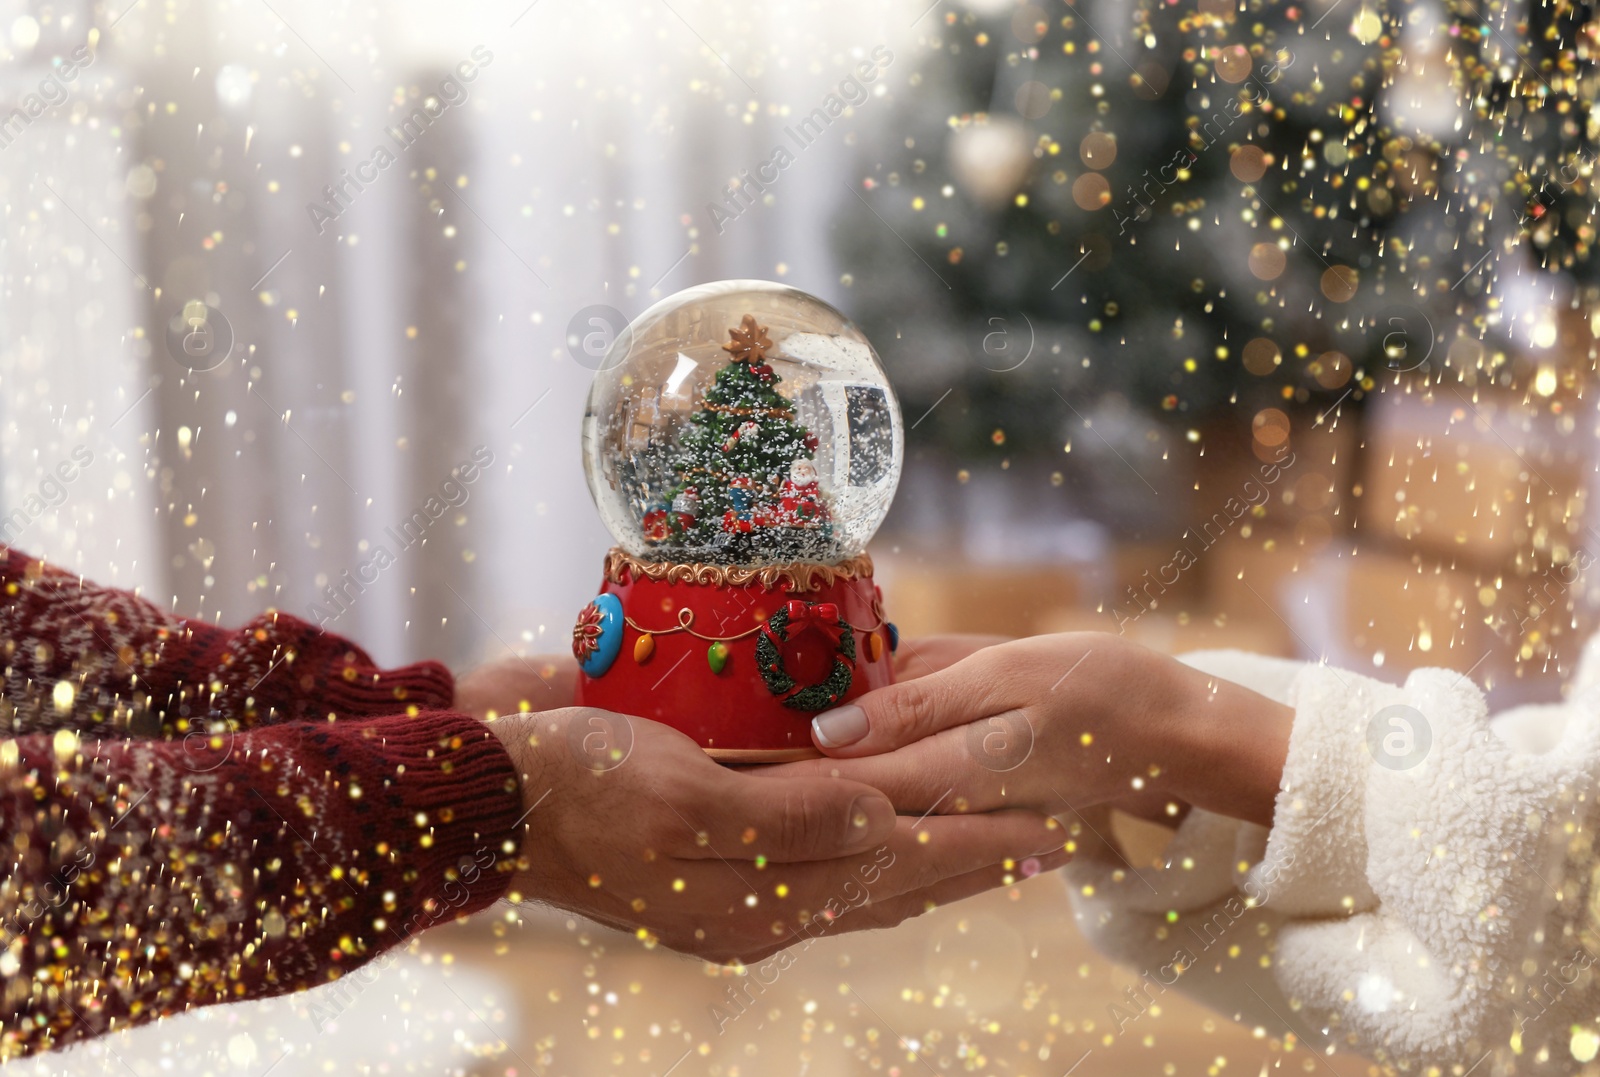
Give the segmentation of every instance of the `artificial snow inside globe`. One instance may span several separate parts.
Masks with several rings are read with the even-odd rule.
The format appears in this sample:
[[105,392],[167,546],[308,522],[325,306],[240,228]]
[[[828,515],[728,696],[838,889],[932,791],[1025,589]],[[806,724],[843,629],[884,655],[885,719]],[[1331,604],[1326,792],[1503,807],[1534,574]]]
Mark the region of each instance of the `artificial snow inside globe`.
[[766,281],[726,281],[685,290],[650,307],[618,337],[599,368],[588,399],[583,428],[585,471],[599,512],[618,544],[607,557],[601,593],[580,615],[572,640],[580,666],[578,703],[666,722],[695,738],[713,756],[727,762],[764,762],[812,756],[809,717],[891,681],[896,629],[886,620],[865,547],[888,511],[900,474],[904,434],[898,405],[870,342],[843,314],[807,293]]

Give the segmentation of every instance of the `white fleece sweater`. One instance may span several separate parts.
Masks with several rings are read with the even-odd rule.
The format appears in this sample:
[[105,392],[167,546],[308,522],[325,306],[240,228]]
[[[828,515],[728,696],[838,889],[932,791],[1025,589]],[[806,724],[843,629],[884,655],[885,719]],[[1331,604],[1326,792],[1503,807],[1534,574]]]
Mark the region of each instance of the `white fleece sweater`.
[[1119,1032],[1165,990],[1180,991],[1275,1036],[1290,1032],[1313,1051],[1353,1051],[1415,1073],[1600,1073],[1600,1005],[1600,893],[1595,782],[1600,773],[1600,644],[1590,641],[1564,703],[1522,707],[1490,717],[1479,688],[1458,673],[1434,669],[1416,671],[1400,687],[1327,667],[1226,651],[1189,655],[1184,662],[1293,706],[1296,714],[1272,830],[1196,810],[1183,822],[1165,853],[1165,867],[1133,869],[1108,846],[1088,846],[1066,872],[1079,925],[1102,950],[1141,973],[1139,985],[1111,1003],[1111,1023]]

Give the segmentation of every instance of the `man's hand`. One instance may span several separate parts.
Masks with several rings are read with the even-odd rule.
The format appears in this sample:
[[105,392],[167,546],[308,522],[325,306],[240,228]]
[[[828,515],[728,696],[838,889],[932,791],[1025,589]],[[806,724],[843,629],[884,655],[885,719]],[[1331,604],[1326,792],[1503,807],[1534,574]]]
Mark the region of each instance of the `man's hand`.
[[661,724],[580,707],[537,715],[515,714],[490,723],[518,766],[527,813],[513,898],[543,901],[713,961],[752,961],[819,934],[891,926],[930,909],[1065,863],[1064,830],[1041,814],[1017,811],[976,818],[899,818],[884,794],[858,782],[819,776],[762,777],[717,765],[689,738]]
[[1143,814],[1189,804],[1267,825],[1271,823],[1293,711],[1235,684],[1211,678],[1166,656],[1110,634],[1073,633],[1028,639],[984,648],[937,672],[875,691],[813,720],[814,741],[831,759],[788,764],[767,771],[781,776],[831,775],[881,788],[902,811],[987,811],[1019,807],[1056,815],[1107,803]]
[[578,668],[574,658],[569,654],[554,656],[508,656],[479,666],[457,677],[454,710],[481,718],[521,712],[540,712],[570,707],[574,704]]

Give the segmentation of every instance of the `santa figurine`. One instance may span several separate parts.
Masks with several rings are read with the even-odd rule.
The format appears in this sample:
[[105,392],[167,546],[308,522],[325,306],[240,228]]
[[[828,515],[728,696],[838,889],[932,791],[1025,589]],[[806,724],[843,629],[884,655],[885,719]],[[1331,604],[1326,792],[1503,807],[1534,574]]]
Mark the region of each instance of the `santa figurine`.
[[828,511],[819,489],[817,469],[814,462],[806,457],[793,461],[789,476],[782,485],[779,502],[783,518],[793,526],[817,526],[828,519]]

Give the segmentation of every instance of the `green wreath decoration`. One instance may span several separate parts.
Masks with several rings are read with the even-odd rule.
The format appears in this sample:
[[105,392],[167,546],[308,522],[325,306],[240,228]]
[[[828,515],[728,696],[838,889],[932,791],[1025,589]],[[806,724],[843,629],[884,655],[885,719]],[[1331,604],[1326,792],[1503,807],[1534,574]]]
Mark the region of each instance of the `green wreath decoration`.
[[795,690],[796,684],[785,668],[778,644],[788,640],[787,631],[790,617],[789,603],[782,606],[768,618],[757,638],[756,656],[758,668],[768,689],[774,696],[785,696],[781,701],[784,706],[803,711],[817,711],[825,709],[842,699],[851,686],[857,649],[853,628],[844,620],[839,618],[840,636],[831,673],[824,681]]

